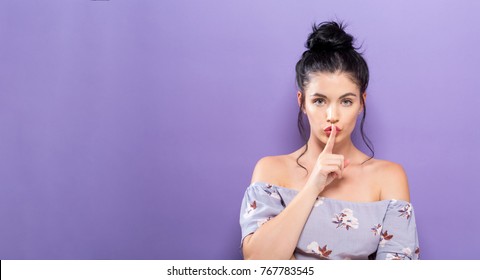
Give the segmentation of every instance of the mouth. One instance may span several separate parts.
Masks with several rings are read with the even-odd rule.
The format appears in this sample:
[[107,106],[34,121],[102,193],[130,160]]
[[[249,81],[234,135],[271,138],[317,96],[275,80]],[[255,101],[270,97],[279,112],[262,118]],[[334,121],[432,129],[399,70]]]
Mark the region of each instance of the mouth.
[[[330,136],[332,130],[332,126],[329,126],[324,129],[324,130],[328,137],[329,136]],[[342,130],[336,126],[335,125],[336,130],[336,134],[337,136],[339,132],[340,133]]]

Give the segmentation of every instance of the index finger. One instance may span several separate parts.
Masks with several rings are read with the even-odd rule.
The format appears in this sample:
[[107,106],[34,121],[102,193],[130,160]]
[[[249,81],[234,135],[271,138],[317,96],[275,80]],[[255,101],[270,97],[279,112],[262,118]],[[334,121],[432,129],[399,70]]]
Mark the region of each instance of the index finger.
[[326,145],[324,149],[324,152],[331,153],[333,152],[333,150],[335,139],[336,133],[336,129],[335,125],[332,125],[332,127],[330,135],[328,140],[327,141]]

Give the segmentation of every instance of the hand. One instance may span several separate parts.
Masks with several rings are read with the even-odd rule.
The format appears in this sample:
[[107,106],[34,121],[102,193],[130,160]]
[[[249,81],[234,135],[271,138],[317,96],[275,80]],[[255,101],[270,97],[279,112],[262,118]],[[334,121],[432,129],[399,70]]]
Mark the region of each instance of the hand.
[[333,150],[336,134],[336,127],[332,125],[331,133],[323,151],[320,154],[318,158],[307,182],[307,186],[311,186],[318,189],[318,193],[322,192],[327,185],[337,178],[341,179],[343,174],[343,170],[349,165],[349,159],[345,160],[343,155],[333,154]]

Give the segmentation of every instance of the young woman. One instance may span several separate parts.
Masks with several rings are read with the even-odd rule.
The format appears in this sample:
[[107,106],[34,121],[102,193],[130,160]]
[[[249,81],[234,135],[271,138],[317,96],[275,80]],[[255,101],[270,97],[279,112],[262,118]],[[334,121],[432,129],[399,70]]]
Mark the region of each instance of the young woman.
[[[246,190],[241,209],[240,222],[242,230],[242,246],[244,259],[418,259],[419,253],[417,233],[413,209],[409,201],[409,192],[406,174],[399,164],[367,156],[352,143],[351,136],[358,117],[362,115],[360,131],[364,140],[363,125],[366,113],[366,90],[369,78],[368,66],[362,56],[353,46],[353,37],[344,31],[344,26],[335,22],[325,22],[315,26],[306,43],[307,48],[296,66],[296,78],[299,89],[297,93],[299,108],[299,129],[306,142],[304,146],[290,154],[266,157],[259,160],[254,170],[251,184]],[[310,134],[307,142],[302,119],[304,115],[309,120]]]

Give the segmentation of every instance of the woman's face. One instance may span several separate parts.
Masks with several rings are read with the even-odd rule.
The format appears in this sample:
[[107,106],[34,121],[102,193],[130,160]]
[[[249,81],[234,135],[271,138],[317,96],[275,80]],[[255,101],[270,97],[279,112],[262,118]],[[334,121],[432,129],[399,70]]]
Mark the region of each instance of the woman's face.
[[[347,74],[340,72],[333,73],[319,72],[310,74],[310,81],[305,90],[305,99],[304,110],[308,118],[311,129],[311,137],[314,136],[325,144],[331,132],[327,130],[334,124],[337,128],[336,143],[342,142],[346,139],[350,139],[350,136],[355,127],[357,118],[363,109],[361,102],[359,88],[349,77]],[[300,92],[297,94],[299,105],[302,97]],[[364,101],[367,93],[363,93]]]

